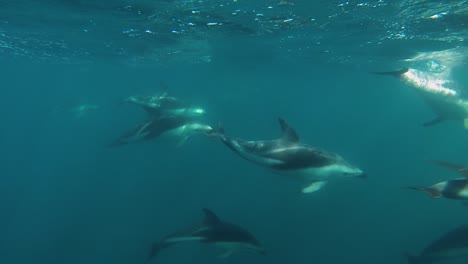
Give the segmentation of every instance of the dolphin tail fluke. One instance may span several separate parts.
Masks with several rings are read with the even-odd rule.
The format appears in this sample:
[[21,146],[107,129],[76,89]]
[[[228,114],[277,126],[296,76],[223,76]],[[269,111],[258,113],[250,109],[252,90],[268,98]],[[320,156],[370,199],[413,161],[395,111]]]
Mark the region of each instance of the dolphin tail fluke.
[[406,68],[402,68],[404,69],[394,71],[382,72],[371,72],[369,73],[381,75],[386,75],[391,76],[398,77],[405,73],[410,69]]
[[424,192],[430,196],[432,198],[440,198],[442,195],[440,191],[434,188],[430,187],[423,187],[411,186],[409,187],[405,187],[405,189],[417,190],[420,191]]
[[426,122],[422,124],[422,126],[427,127],[436,125],[444,121],[444,118],[443,118],[439,116],[433,119]]

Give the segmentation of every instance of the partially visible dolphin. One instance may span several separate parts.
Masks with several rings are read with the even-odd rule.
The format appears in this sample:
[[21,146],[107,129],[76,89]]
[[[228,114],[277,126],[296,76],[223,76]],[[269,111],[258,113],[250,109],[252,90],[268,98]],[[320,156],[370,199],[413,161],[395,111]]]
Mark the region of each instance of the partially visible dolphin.
[[288,125],[284,119],[280,118],[278,119],[282,134],[280,139],[260,141],[248,141],[238,138],[233,138],[225,135],[222,128],[215,132],[222,142],[235,153],[247,160],[262,166],[270,168],[279,173],[289,175],[294,178],[300,179],[307,182],[307,186],[301,192],[308,193],[314,192],[322,188],[330,178],[351,177],[366,177],[366,174],[359,168],[350,164],[339,155],[319,148],[300,143],[298,135],[295,130]]
[[159,241],[153,244],[145,263],[149,262],[159,254],[161,250],[176,244],[183,242],[189,242],[198,241],[203,243],[212,244],[224,248],[225,252],[218,257],[226,258],[236,251],[242,249],[250,250],[263,255],[265,254],[265,250],[258,240],[247,230],[237,225],[220,220],[210,209],[203,209],[204,216],[204,220],[201,225],[186,231],[178,232],[174,234],[166,236]]
[[203,116],[206,112],[203,108],[197,107],[192,106],[184,102],[177,98],[169,96],[165,93],[161,95],[145,96],[131,96],[124,100],[125,101],[139,106],[148,113],[151,117],[169,116],[173,116],[177,115],[194,117]]
[[444,197],[449,199],[460,200],[468,201],[468,167],[448,162],[442,161],[432,161],[437,164],[454,170],[464,177],[464,178],[455,179],[441,182],[435,184],[431,186],[425,187],[421,186],[417,186],[405,187],[408,189],[412,189],[422,191],[426,193],[433,198],[439,198]]
[[164,134],[169,134],[178,137],[179,141],[179,145],[183,143],[194,133],[201,133],[210,134],[213,130],[211,126],[196,122],[189,118],[181,116],[163,116],[165,117],[154,118],[139,125],[135,128],[127,132],[115,140],[107,146],[112,147],[119,146],[131,143],[150,140],[158,137]]
[[449,199],[460,200],[468,200],[468,179],[456,179],[440,182],[428,187],[417,186],[405,187],[408,189],[412,189],[422,191],[426,193],[433,198],[439,198],[444,197]]
[[423,250],[419,256],[406,255],[409,264],[430,264],[450,260],[455,260],[464,259],[466,264],[466,260],[468,260],[468,224],[465,224],[454,229],[443,235],[431,243],[425,248]]
[[437,73],[427,72],[409,68],[405,68],[400,70],[388,72],[371,72],[376,74],[393,76],[398,78],[411,87],[418,91],[422,97],[437,116],[433,120],[423,123],[423,126],[432,126],[446,120],[459,120],[464,121],[464,125],[465,129],[468,129],[468,99],[461,89],[455,88],[456,84],[452,81],[444,78]]

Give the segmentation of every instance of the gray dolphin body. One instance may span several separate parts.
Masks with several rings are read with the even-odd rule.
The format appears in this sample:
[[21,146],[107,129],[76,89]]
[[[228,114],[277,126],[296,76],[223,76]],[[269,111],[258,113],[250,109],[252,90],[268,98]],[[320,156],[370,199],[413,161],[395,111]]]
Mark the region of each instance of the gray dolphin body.
[[463,90],[455,89],[456,84],[449,80],[443,78],[436,73],[426,72],[409,68],[405,68],[401,70],[389,72],[372,72],[376,74],[395,76],[406,84],[419,92],[422,97],[437,116],[433,120],[423,123],[423,126],[430,126],[441,123],[446,120],[455,120],[464,121],[464,125],[465,129],[468,129],[468,98],[466,98],[466,94],[462,94]]
[[465,224],[454,229],[445,234],[431,243],[423,250],[419,256],[412,256],[408,254],[407,257],[408,263],[413,264],[429,264],[452,260],[467,259],[468,261],[468,225]]
[[443,161],[435,161],[433,162],[441,166],[446,167],[455,171],[463,177],[463,178],[456,179],[440,182],[428,187],[422,186],[410,187],[406,188],[411,189],[422,191],[426,193],[433,198],[439,198],[444,197],[448,199],[459,200],[463,200],[468,201],[468,167],[456,164]]
[[135,128],[127,132],[108,145],[109,147],[113,147],[150,140],[154,139],[165,134],[169,134],[179,138],[179,144],[185,142],[193,133],[203,133],[207,134],[211,133],[213,129],[208,125],[196,122],[192,118],[181,116],[164,116],[162,117],[154,118],[139,125]]
[[207,112],[205,110],[199,107],[195,107],[188,104],[179,99],[174,97],[168,96],[165,93],[161,95],[145,96],[132,96],[124,100],[125,101],[139,106],[152,117],[173,116],[198,117],[203,115]]
[[205,217],[203,222],[201,225],[187,231],[179,232],[175,234],[166,236],[158,242],[154,243],[146,260],[147,263],[154,259],[159,254],[161,250],[179,243],[186,242],[192,242],[196,241],[204,243],[211,244],[224,248],[226,251],[219,257],[226,258],[228,257],[237,250],[246,249],[265,255],[265,250],[258,240],[247,230],[237,225],[220,220],[211,210],[203,209],[203,212]]
[[289,175],[293,178],[301,179],[307,182],[307,186],[301,191],[304,193],[310,193],[320,190],[330,178],[349,177],[365,177],[366,175],[362,170],[350,164],[339,155],[325,150],[300,143],[298,134],[283,119],[279,118],[282,135],[279,139],[262,141],[247,141],[242,139],[229,137],[225,135],[223,130],[219,131],[219,138],[227,147],[240,156],[245,159],[259,165],[270,168],[279,173]]

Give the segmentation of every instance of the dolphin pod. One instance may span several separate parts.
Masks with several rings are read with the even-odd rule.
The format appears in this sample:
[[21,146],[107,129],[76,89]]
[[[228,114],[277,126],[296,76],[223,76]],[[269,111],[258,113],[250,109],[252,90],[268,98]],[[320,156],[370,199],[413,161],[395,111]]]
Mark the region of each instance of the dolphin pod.
[[[139,107],[147,114],[147,119],[142,123],[113,141],[109,146],[117,146],[154,139],[166,134],[176,134],[182,143],[192,134],[201,134],[217,139],[233,153],[251,163],[268,169],[287,178],[298,180],[303,183],[302,193],[312,193],[320,190],[330,181],[340,178],[365,178],[368,174],[358,167],[353,165],[338,154],[302,142],[297,132],[282,118],[278,118],[281,134],[277,138],[265,140],[248,140],[227,135],[222,127],[215,129],[201,119],[207,113],[203,108],[189,104],[175,97],[167,96],[167,92],[160,95],[148,96],[131,96],[123,101]],[[265,249],[251,233],[242,227],[220,220],[210,209],[202,209],[205,217],[201,225],[191,229],[174,233],[166,236],[153,244],[145,263],[153,261],[163,250],[180,243],[197,242],[223,247],[225,251],[219,257],[226,258],[239,249],[246,249],[261,254],[265,254]],[[450,80],[440,78],[435,74],[428,73],[409,68],[405,68],[401,70],[388,72],[372,72],[376,74],[397,77],[419,93],[436,115],[433,119],[422,124],[427,127],[449,120],[461,121],[468,130],[468,101],[460,90],[454,89]],[[468,257],[468,225],[464,225],[452,230],[430,244],[417,256],[406,254],[407,261],[411,264],[420,264],[441,262],[458,258]],[[433,163],[456,172],[461,177],[436,183],[430,186],[420,185],[404,187],[405,188],[424,192],[433,198],[443,198],[468,201],[468,166],[442,161],[433,161]]]

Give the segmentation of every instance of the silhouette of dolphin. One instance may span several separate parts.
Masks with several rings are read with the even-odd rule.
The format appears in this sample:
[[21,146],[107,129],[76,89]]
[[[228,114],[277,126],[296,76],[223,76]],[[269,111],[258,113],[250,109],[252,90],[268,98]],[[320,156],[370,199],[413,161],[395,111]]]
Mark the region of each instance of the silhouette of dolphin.
[[203,243],[212,244],[226,249],[226,251],[218,257],[227,258],[234,252],[243,248],[249,250],[256,252],[260,254],[265,254],[265,249],[252,234],[243,228],[237,225],[220,220],[210,209],[203,209],[204,216],[204,220],[201,225],[186,231],[178,232],[174,234],[166,236],[159,241],[153,244],[146,260],[147,263],[154,259],[159,254],[161,250],[182,242],[189,242],[198,241]]

